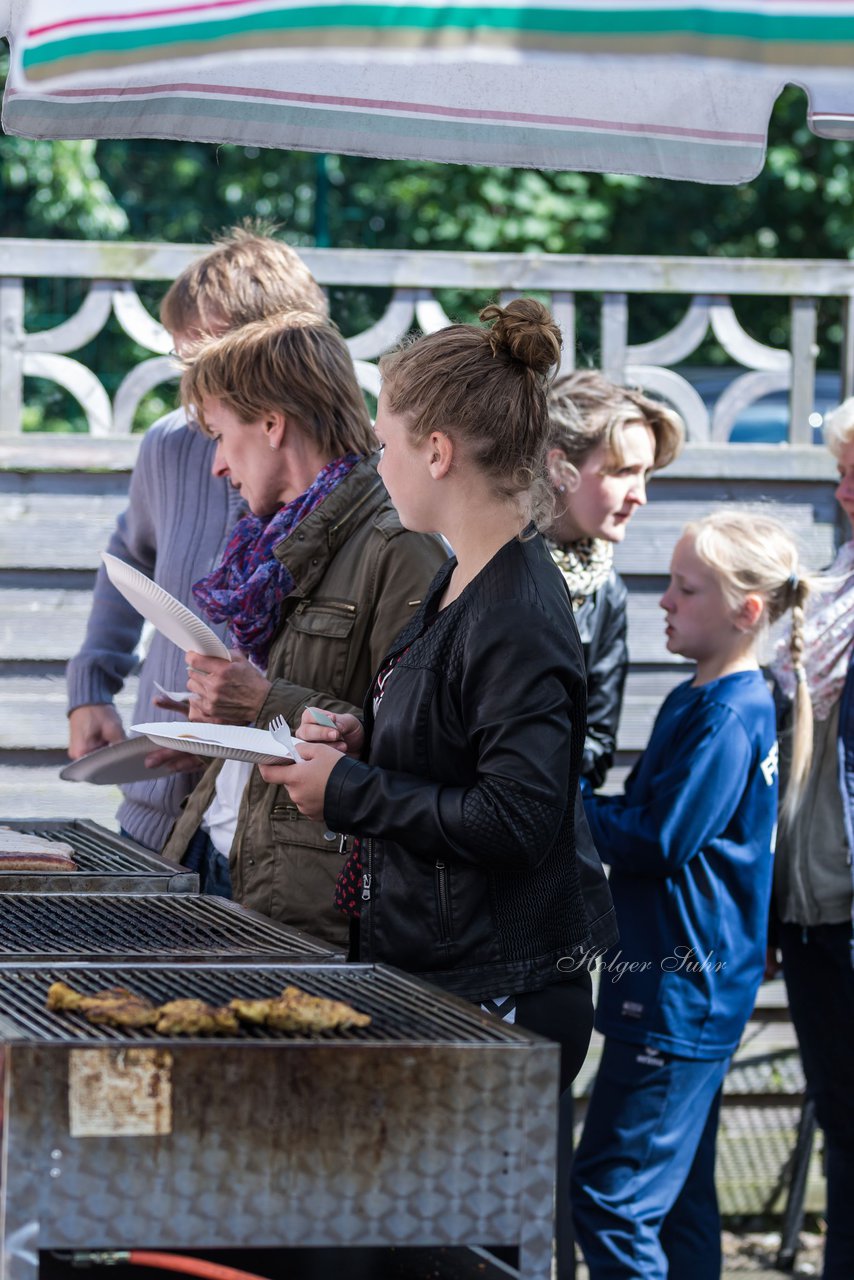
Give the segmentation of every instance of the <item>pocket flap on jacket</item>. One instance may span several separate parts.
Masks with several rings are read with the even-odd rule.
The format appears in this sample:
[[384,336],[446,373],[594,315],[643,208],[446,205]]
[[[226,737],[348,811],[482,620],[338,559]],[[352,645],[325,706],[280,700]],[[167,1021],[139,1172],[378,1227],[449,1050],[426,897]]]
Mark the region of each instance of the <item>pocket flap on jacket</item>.
[[355,613],[351,614],[336,610],[319,607],[313,607],[300,612],[295,612],[288,620],[288,626],[297,632],[334,638],[345,638],[350,635],[355,623]]

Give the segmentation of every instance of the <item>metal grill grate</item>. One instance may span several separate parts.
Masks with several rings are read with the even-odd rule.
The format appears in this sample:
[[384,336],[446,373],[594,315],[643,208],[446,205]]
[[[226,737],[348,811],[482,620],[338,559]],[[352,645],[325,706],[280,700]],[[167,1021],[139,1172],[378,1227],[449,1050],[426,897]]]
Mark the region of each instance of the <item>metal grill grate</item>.
[[[69,845],[74,849],[79,872],[98,873],[104,875],[120,875],[154,873],[162,876],[165,861],[132,848],[126,840],[93,823],[73,822],[35,822],[9,821],[5,823],[18,831]],[[173,869],[177,872],[181,869],[176,865]]]
[[79,1014],[49,1012],[44,1007],[49,984],[62,980],[77,990],[89,994],[119,985],[159,1003],[178,998],[200,998],[214,1005],[225,1004],[233,997],[269,997],[278,995],[286,984],[294,985],[311,994],[345,1001],[373,1018],[369,1027],[311,1036],[246,1027],[241,1031],[240,1040],[340,1041],[384,1043],[477,1044],[526,1044],[532,1037],[459,1002],[441,999],[417,982],[380,966],[314,964],[307,966],[262,965],[179,968],[165,966],[51,969],[40,971],[0,970],[0,1039],[5,1025],[7,1035],[54,1041],[123,1042],[159,1039],[153,1029],[120,1029],[91,1025]]
[[128,897],[121,895],[32,895],[0,894],[0,956],[49,955],[93,955],[128,956],[152,954],[207,957],[211,955],[260,954],[270,957],[330,956],[331,951],[310,939],[247,912],[221,899],[179,895],[157,895]]

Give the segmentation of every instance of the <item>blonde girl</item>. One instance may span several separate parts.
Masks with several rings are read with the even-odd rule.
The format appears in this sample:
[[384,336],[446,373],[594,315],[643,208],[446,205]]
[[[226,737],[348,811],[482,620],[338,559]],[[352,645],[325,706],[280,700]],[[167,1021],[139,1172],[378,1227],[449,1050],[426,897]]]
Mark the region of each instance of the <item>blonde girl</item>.
[[[660,602],[666,616],[667,648],[696,662],[695,676],[672,691],[659,712],[648,747],[627,781],[623,797],[592,797],[584,804],[600,856],[613,867],[610,882],[620,928],[621,963],[612,960],[603,977],[595,1024],[605,1036],[603,1056],[573,1174],[575,1226],[593,1279],[643,1276],[647,1280],[691,1274],[693,1280],[718,1280],[720,1273],[719,1221],[714,1184],[714,1153],[720,1092],[726,1069],[754,1003],[763,972],[777,806],[777,749],[774,703],[758,664],[757,646],[767,625],[793,610],[792,649],[796,670],[802,666],[802,610],[808,587],[793,540],[778,521],[754,512],[727,509],[687,526],[673,553],[670,583]],[[797,789],[808,765],[812,721],[806,686],[797,706]]]

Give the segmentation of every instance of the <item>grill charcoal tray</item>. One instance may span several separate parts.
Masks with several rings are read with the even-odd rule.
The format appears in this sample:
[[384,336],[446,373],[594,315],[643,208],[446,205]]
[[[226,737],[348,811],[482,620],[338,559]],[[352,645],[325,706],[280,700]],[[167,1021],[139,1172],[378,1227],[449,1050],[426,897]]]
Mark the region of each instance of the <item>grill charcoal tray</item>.
[[177,864],[153,854],[127,837],[122,837],[89,820],[25,820],[0,818],[0,824],[21,832],[70,845],[74,850],[78,870],[72,873],[0,871],[0,892],[43,893],[198,893],[198,876]]

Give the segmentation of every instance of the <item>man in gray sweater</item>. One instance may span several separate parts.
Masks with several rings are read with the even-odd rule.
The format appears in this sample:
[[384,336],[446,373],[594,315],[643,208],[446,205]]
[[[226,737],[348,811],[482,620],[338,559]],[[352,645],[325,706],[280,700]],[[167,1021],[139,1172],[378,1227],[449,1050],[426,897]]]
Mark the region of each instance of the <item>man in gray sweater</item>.
[[[242,506],[240,496],[226,478],[211,475],[214,441],[189,426],[180,410],[159,420],[144,435],[130,485],[128,506],[118,520],[106,550],[140,570],[196,612],[191,586],[217,564]],[[326,297],[298,255],[286,243],[237,227],[180,275],[162,300],[161,321],[173,335],[177,353],[199,340],[281,312],[296,311],[327,315]],[[85,639],[80,652],[68,663],[69,754],[73,760],[126,736],[113,700],[134,666],[143,619],[107,579],[103,565],[98,571]],[[149,849],[161,850],[185,798],[198,780],[199,758],[175,752],[153,752],[152,759],[170,763],[175,771],[167,777],[125,784],[118,816],[123,831]],[[170,691],[185,687],[186,667],[183,651],[156,632],[140,674],[135,720],[174,719],[174,710],[156,710],[155,681]]]

